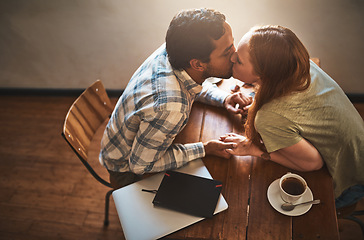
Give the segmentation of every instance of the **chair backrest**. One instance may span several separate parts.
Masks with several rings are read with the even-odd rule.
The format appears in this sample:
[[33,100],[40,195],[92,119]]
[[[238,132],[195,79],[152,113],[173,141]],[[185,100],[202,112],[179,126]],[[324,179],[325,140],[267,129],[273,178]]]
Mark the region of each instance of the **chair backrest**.
[[88,153],[91,142],[96,132],[110,116],[114,107],[111,102],[101,81],[98,80],[85,90],[74,102],[71,106],[66,116],[63,127],[62,135],[66,140],[89,171],[93,174],[94,177],[106,186],[110,186],[110,184],[98,176],[88,163]]

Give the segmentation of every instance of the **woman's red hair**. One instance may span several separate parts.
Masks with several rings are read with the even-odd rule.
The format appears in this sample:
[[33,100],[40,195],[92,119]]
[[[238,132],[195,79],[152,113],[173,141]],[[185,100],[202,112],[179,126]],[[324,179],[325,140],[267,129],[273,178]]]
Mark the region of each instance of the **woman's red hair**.
[[255,118],[258,111],[263,105],[273,100],[289,94],[296,91],[302,91],[308,88],[311,82],[310,75],[310,63],[308,51],[302,43],[292,31],[287,28],[279,26],[265,26],[254,28],[250,30],[252,34],[248,44],[251,61],[256,75],[260,77],[261,83],[256,93],[254,102],[249,111],[247,121],[245,125],[245,132],[248,139],[265,151],[261,138],[255,127]]

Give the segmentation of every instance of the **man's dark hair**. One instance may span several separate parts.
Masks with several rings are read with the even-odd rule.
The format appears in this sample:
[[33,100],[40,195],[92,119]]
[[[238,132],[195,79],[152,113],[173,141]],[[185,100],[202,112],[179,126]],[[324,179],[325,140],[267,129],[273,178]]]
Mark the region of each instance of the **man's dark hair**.
[[178,13],[172,20],[169,26],[166,36],[166,47],[170,63],[174,69],[182,69],[190,66],[189,60],[196,59],[206,63],[210,61],[210,54],[216,48],[212,40],[218,40],[224,35],[225,31],[224,27],[225,17],[222,13],[211,9],[195,9],[191,10],[185,10]]

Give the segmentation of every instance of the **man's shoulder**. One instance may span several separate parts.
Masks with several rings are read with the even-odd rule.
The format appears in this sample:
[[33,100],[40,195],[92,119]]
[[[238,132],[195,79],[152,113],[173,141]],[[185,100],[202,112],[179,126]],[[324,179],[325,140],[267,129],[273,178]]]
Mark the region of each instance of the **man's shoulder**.
[[174,77],[175,79],[175,75],[172,67],[169,62],[168,56],[164,45],[162,45],[162,46],[149,56],[138,69],[133,76],[132,79],[135,78],[154,79],[166,77]]

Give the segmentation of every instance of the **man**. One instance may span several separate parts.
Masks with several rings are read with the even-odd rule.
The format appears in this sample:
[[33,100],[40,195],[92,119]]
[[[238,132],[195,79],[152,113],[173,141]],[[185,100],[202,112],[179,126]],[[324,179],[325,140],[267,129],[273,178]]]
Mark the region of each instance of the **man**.
[[[251,98],[238,93],[230,94],[221,91],[215,86],[207,84],[202,85],[205,79],[211,77],[230,78],[232,74],[232,63],[230,59],[235,50],[231,27],[225,21],[225,16],[217,11],[204,9],[182,11],[176,15],[171,22],[166,37],[166,42],[145,61],[134,74],[118,102],[107,126],[101,143],[100,162],[108,169],[113,187],[121,187],[136,181],[140,179],[140,175],[151,172],[158,172],[178,168],[193,160],[212,154],[226,158],[231,156],[224,150],[232,145],[214,140],[203,143],[181,144],[173,144],[174,139],[187,123],[192,105],[195,99],[218,106],[223,106],[231,112],[236,113],[243,113],[242,107],[251,104]],[[241,109],[235,108],[238,103]]]

